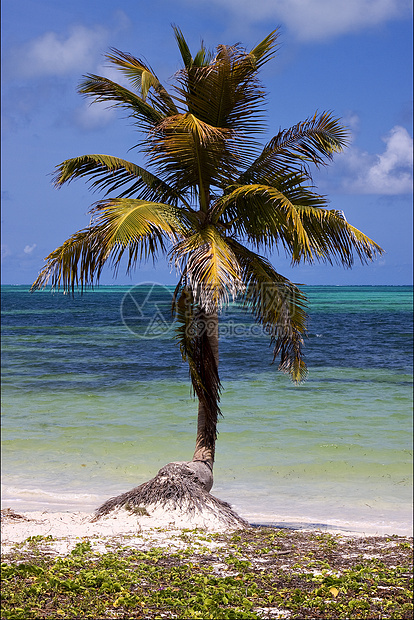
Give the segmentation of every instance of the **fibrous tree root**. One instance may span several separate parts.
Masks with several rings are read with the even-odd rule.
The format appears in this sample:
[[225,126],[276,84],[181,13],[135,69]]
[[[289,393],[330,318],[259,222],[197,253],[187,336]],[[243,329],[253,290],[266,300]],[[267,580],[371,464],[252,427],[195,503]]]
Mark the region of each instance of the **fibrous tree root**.
[[130,511],[136,508],[145,508],[149,515],[154,508],[162,508],[167,512],[178,512],[196,520],[202,515],[203,522],[213,521],[220,522],[222,525],[239,529],[249,527],[248,523],[233,510],[229,504],[215,497],[208,492],[212,482],[203,467],[198,465],[197,461],[170,463],[159,470],[155,477],[125,493],[110,499],[97,509],[93,520],[96,520],[122,507],[127,507]]

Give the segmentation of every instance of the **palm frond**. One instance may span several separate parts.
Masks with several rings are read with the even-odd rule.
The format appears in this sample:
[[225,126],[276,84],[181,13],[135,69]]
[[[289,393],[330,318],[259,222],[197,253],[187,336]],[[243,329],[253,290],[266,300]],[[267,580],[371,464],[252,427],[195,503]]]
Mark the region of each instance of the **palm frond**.
[[186,222],[180,210],[169,205],[129,199],[115,199],[99,202],[91,209],[92,219],[89,227],[74,234],[59,247],[46,257],[46,263],[32,287],[33,291],[49,283],[54,289],[63,286],[63,290],[73,290],[77,287],[82,288],[98,283],[104,265],[109,264],[116,272],[122,258],[127,255],[126,273],[129,273],[142,260],[147,260],[150,256],[155,258],[159,252],[166,253],[166,239],[173,240],[185,229]]
[[175,37],[184,65],[185,69],[190,69],[193,65],[193,59],[188,45],[182,32],[180,28],[175,25],[172,25]]
[[[333,209],[317,209],[304,205],[296,205],[296,210],[307,236],[312,253],[305,260],[311,263],[318,261],[331,264],[335,263],[350,268],[354,264],[356,256],[362,264],[366,264],[384,253],[383,249],[371,239],[359,230],[348,223],[344,217],[343,212]],[[303,258],[299,250],[292,254],[292,263],[299,263]]]
[[181,195],[190,189],[200,200],[202,209],[206,210],[209,200],[209,186],[227,182],[227,179],[237,171],[237,164],[229,151],[228,143],[232,136],[231,130],[211,126],[190,113],[167,117],[160,123],[149,139],[146,148],[152,164],[157,172],[165,181],[168,185],[174,187]]
[[110,107],[120,107],[126,109],[131,117],[135,118],[140,124],[140,129],[149,130],[152,128],[165,117],[165,114],[151,105],[137,94],[109,79],[93,74],[87,74],[79,86],[78,92],[85,95],[93,98],[95,102],[111,102]]
[[59,247],[49,254],[45,259],[46,263],[31,288],[32,292],[49,284],[53,289],[62,287],[64,291],[73,291],[79,286],[82,290],[86,286],[91,286],[98,281],[107,258],[107,247],[104,241],[105,234],[103,230],[87,228],[74,234]]
[[114,65],[125,75],[136,90],[140,92],[141,98],[145,101],[152,87],[155,94],[151,101],[153,106],[158,108],[164,114],[177,114],[178,111],[172,97],[169,94],[150,67],[149,67],[142,61],[127,53],[121,51],[115,48],[111,48],[111,53],[106,54],[106,58]]
[[180,201],[190,210],[190,206],[186,201],[184,195],[179,193],[162,180],[144,168],[123,159],[103,154],[90,154],[70,159],[63,162],[56,167],[53,181],[57,187],[70,182],[77,178],[87,178],[92,190],[105,190],[107,194],[129,185],[118,197],[138,197],[144,200],[151,200],[176,204]]
[[181,97],[180,102],[187,107],[190,112],[212,126],[236,130],[238,134],[243,134],[246,141],[252,142],[252,135],[264,129],[263,113],[264,89],[257,77],[257,70],[251,57],[239,46],[230,46],[218,45],[216,57],[208,66],[194,67],[190,70],[179,71],[176,76],[179,84],[177,91]]
[[210,148],[218,142],[224,142],[235,134],[228,128],[217,127],[209,124],[201,120],[193,114],[188,112],[188,113],[178,115],[164,119],[157,127],[157,131],[165,135],[178,134],[182,133],[192,135],[195,141],[204,147]]
[[181,241],[175,244],[171,252],[171,256],[177,266],[181,266],[181,271],[185,272],[186,282],[197,304],[207,313],[216,312],[223,303],[228,303],[230,298],[234,298],[243,287],[241,276],[240,267],[226,238],[221,235],[215,226],[207,225],[187,236]]
[[275,56],[275,51],[277,47],[277,42],[279,35],[279,31],[280,30],[276,29],[268,35],[257,45],[249,52],[249,56],[254,59],[254,65],[256,70],[260,68]]
[[213,53],[207,50],[202,42],[200,50],[197,53],[194,58],[193,58],[187,42],[180,28],[175,25],[172,25],[176,41],[186,70],[190,70],[194,67],[208,66],[213,58]]
[[312,164],[318,167],[325,165],[331,160],[334,154],[342,151],[347,145],[349,138],[349,133],[346,127],[328,111],[320,114],[315,113],[313,117],[307,119],[286,130],[282,130],[271,139],[259,156],[240,177],[237,182],[241,184],[265,182],[271,184],[273,180],[284,174],[303,172],[311,179],[311,175],[308,164]]
[[142,236],[150,232],[154,227],[173,238],[185,231],[185,211],[167,204],[142,200],[141,199],[110,199],[98,202],[91,210],[94,224],[106,226],[112,243],[118,243],[125,245],[137,236]]
[[289,374],[295,383],[305,380],[307,371],[302,352],[303,342],[303,336],[306,332],[307,312],[307,299],[303,292],[294,284],[286,278],[277,273],[267,259],[253,252],[235,240],[230,238],[229,243],[242,269],[242,278],[245,285],[245,292],[241,299],[245,308],[251,311],[257,322],[263,326],[265,332],[269,334],[271,343],[274,347],[273,361],[280,355],[279,370]]
[[291,257],[293,265],[304,261],[310,263],[317,261],[340,264],[351,268],[356,255],[362,263],[372,260],[375,256],[383,253],[382,248],[360,231],[351,226],[339,211],[327,209],[326,199],[302,185],[303,175],[284,175],[280,180],[279,188],[264,185],[252,184],[237,187],[216,202],[217,211],[221,216],[223,223],[238,235],[245,235],[249,241],[259,247],[273,248],[281,245]]
[[[297,211],[296,206],[289,195],[288,178],[285,176],[283,191],[276,187],[265,185],[254,184],[239,186],[234,186],[232,191],[218,200],[216,204],[217,210],[225,224],[230,224],[232,230],[238,235],[246,235],[248,240],[256,245],[271,248],[280,244],[295,256],[310,260],[312,256],[312,248],[302,221]],[[289,181],[296,187],[297,177]],[[317,198],[311,194],[310,198]]]
[[147,260],[150,256],[155,257],[158,249],[165,251],[165,239],[174,242],[186,232],[189,225],[185,211],[167,204],[157,203],[135,199],[113,199],[98,202],[91,211],[93,216],[92,225],[105,230],[107,244],[111,252],[111,263],[116,270],[126,251],[128,258],[126,272],[129,273],[142,260]]

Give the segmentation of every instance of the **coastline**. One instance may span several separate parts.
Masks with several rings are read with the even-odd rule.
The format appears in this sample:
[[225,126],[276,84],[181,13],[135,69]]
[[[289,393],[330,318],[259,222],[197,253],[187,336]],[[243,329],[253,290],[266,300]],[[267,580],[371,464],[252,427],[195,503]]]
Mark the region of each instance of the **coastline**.
[[[198,515],[190,517],[178,511],[165,512],[161,510],[155,510],[146,515],[133,514],[124,509],[120,509],[95,521],[93,512],[45,511],[17,512],[9,507],[1,510],[1,542],[2,554],[7,553],[28,539],[39,537],[50,540],[49,547],[53,553],[65,554],[70,553],[80,539],[92,541],[101,550],[112,544],[114,540],[146,538],[148,544],[166,546],[183,531],[191,530],[222,534],[228,534],[237,530],[224,525],[210,515]],[[394,537],[409,538],[413,535],[408,523],[405,528],[390,524],[377,525],[342,521],[333,519],[325,523],[318,523],[308,519],[299,520],[291,517],[276,516],[271,520],[260,520],[253,514],[243,516],[254,529],[263,528],[296,532],[315,532],[356,539],[367,537],[389,538]]]

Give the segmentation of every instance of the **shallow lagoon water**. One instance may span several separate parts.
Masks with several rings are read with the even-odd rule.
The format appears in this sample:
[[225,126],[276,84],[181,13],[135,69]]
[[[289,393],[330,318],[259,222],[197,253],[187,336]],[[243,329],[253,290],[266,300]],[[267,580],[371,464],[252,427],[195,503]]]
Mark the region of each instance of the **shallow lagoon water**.
[[[310,299],[309,332],[305,349],[309,372],[307,382],[296,387],[270,363],[273,356],[267,339],[235,305],[227,310],[222,319],[220,368],[223,386],[213,493],[231,503],[242,515],[254,522],[316,522],[381,533],[409,533],[411,529],[412,471],[412,287],[304,287]],[[195,438],[197,405],[191,396],[186,366],[182,363],[172,330],[168,327],[149,340],[123,322],[120,307],[129,287],[104,287],[75,298],[45,291],[30,295],[26,287],[2,287],[3,401],[2,459],[3,505],[19,510],[92,510],[109,497],[146,481],[166,462],[191,458]],[[168,304],[168,290],[159,289],[163,313]]]

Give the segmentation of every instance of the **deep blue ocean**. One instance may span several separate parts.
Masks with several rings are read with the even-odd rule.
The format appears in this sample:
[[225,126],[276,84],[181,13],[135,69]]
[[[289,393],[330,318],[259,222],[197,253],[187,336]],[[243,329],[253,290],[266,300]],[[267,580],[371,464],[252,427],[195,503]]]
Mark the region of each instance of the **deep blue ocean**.
[[[273,365],[269,338],[235,302],[222,313],[220,328],[220,373],[223,386],[213,494],[231,503],[238,512],[255,523],[310,522],[369,531],[396,533],[411,531],[412,480],[412,286],[309,287],[302,287],[309,299],[309,325],[304,350],[309,371],[307,380],[297,387]],[[195,442],[197,405],[191,394],[187,367],[181,359],[169,311],[172,288],[150,285],[137,287],[105,286],[74,297],[45,290],[31,294],[25,286],[2,286],[2,474],[3,506],[19,510],[92,510],[109,497],[124,491],[152,477],[166,462],[191,459]]]

